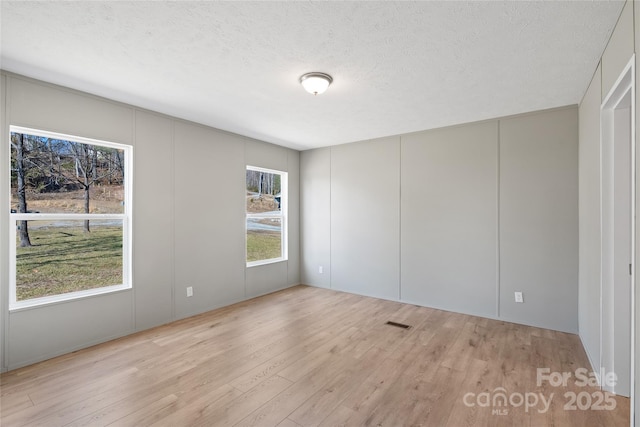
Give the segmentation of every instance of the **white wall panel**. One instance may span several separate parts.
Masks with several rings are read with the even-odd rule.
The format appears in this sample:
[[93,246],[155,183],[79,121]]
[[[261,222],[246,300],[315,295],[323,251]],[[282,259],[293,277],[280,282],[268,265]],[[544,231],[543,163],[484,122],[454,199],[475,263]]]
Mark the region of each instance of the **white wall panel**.
[[497,284],[498,132],[497,121],[406,135],[402,137],[402,206],[402,280],[401,295],[403,301],[449,310],[492,317],[497,316]]
[[[6,285],[9,281],[9,246],[3,243],[0,247],[0,372],[4,372],[7,369],[5,355],[5,347],[6,335],[8,332],[8,288]],[[1,135],[6,135],[0,138],[0,143],[4,146],[6,136],[10,133],[5,119],[6,113],[6,83],[7,79],[4,74],[0,74],[0,129]],[[0,197],[0,224],[5,224],[9,223],[10,202],[8,197]],[[0,152],[0,177],[8,176],[9,172],[9,167],[8,150],[4,149]],[[9,194],[10,190],[10,182],[6,179],[0,179],[0,194]],[[4,226],[0,226],[0,242],[5,242],[9,241],[9,229]]]
[[136,110],[136,145],[134,151],[134,192],[135,196],[133,225],[134,289],[135,295],[136,321],[135,325],[137,330],[146,329],[173,320],[173,269],[174,265],[173,224],[174,179],[173,168],[173,120],[167,117]]
[[291,286],[297,285],[301,283],[300,276],[300,266],[301,262],[300,249],[300,152],[290,149],[286,151],[288,161],[287,165],[288,179],[288,195],[289,199],[288,204],[288,251],[287,274],[288,280],[286,283]]
[[579,334],[593,367],[600,367],[600,310],[601,244],[600,185],[600,112],[601,70],[599,66],[579,108],[579,293]]
[[400,254],[399,250],[400,228],[400,137],[395,137],[331,147],[331,276],[332,288],[364,295],[397,300],[399,296]]
[[[243,138],[190,123],[175,121],[175,170],[175,316],[181,318],[244,299],[245,239],[245,179],[244,142]],[[185,289],[193,286],[194,297],[187,297]]]
[[287,154],[289,150],[283,147],[258,141],[251,139],[245,139],[246,153],[246,165],[278,170],[283,171],[287,171],[288,167],[288,158]]
[[10,325],[8,339],[8,368],[13,369],[125,335],[134,331],[132,317],[132,290],[127,290],[108,294],[12,312],[10,316]]
[[[578,137],[577,108],[566,108],[500,120],[500,317],[512,321],[573,333],[577,332],[578,269]],[[524,303],[514,303],[514,291],[524,292]]]
[[287,261],[246,268],[246,288],[247,292],[246,297],[251,298],[266,294],[289,287],[289,285],[286,280],[287,276]]
[[627,1],[623,9],[607,46],[602,56],[601,62],[602,66],[602,78],[601,99],[605,98],[630,60],[634,52],[634,1]]
[[[331,288],[331,156],[331,148],[322,148],[314,150],[305,151],[300,154],[301,184],[301,267],[302,283],[325,288]],[[324,272],[319,273],[320,266]]]
[[10,125],[15,125],[120,143],[133,144],[133,108],[128,106],[67,89],[13,76],[9,90],[10,102],[8,112],[10,119]]

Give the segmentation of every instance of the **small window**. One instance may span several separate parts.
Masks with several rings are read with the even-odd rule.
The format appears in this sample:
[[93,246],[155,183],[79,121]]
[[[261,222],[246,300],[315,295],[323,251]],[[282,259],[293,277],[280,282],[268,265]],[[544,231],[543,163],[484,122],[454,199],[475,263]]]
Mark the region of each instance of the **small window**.
[[14,309],[124,289],[131,287],[130,261],[131,211],[131,146],[12,126],[10,130],[11,166],[11,200],[10,228],[13,235],[10,247],[10,308]]
[[246,172],[246,256],[247,266],[258,265],[285,260],[287,259],[287,247],[286,243],[287,227],[286,215],[287,209],[287,173],[278,171],[248,166]]

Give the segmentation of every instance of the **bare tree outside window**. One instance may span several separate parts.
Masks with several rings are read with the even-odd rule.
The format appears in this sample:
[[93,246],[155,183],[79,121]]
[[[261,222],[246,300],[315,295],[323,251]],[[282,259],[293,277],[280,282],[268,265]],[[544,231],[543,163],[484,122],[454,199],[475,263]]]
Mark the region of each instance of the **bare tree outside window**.
[[[11,145],[15,154],[12,158],[12,170],[15,170],[16,182],[16,191],[15,191],[18,201],[16,211],[20,213],[27,213],[26,185],[25,184],[25,163],[24,159],[25,155],[24,139],[22,134],[11,134]],[[30,247],[31,245],[28,230],[28,221],[19,221],[19,233],[20,247]]]

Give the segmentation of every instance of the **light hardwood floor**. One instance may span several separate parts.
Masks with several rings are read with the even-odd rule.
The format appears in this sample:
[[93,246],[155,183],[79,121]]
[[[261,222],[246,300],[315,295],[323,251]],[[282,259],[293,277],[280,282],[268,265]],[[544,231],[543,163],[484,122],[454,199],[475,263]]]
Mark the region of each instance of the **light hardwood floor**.
[[[589,364],[578,338],[574,335],[310,287],[298,286],[26,367],[0,376],[0,423],[4,426],[67,426],[104,425],[127,426],[276,426],[398,426],[409,425],[458,427],[469,426],[628,426],[629,399],[615,398],[616,410],[565,410],[566,393],[584,393],[579,402],[583,407],[599,393],[598,389],[577,386],[573,377],[566,387],[536,384],[536,368],[549,368],[551,372],[572,372]],[[523,395],[533,404],[533,393],[552,403],[546,412],[540,400],[535,408],[516,407]],[[505,406],[490,405],[500,386],[513,403]],[[413,326],[407,330],[384,324],[389,320]]]

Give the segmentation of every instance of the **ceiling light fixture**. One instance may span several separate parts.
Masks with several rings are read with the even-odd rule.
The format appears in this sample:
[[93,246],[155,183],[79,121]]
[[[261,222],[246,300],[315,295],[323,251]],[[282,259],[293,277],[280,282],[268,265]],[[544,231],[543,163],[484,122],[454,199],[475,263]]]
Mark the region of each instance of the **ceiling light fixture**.
[[299,81],[306,91],[314,95],[321,94],[326,91],[330,84],[332,83],[333,79],[331,76],[325,73],[317,72],[311,72],[305,74],[300,77]]

